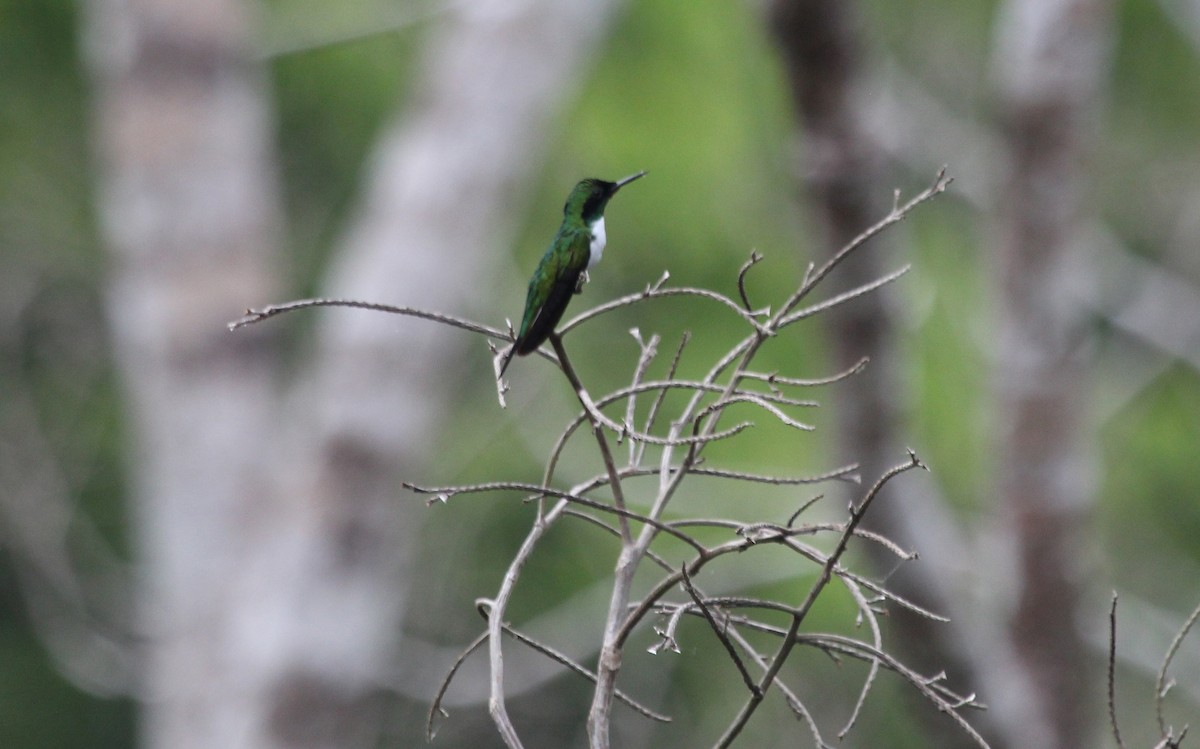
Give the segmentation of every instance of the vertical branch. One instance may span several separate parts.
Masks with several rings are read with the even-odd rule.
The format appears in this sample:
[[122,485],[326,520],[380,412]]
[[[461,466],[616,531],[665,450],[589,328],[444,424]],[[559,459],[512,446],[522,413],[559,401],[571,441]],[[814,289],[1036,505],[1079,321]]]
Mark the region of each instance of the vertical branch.
[[[632,332],[641,349],[638,361],[634,371],[631,386],[636,387],[643,379],[647,370],[657,353],[657,348],[660,341],[660,336],[656,334],[652,335],[648,341],[643,341],[639,331],[635,328]],[[625,424],[631,429],[635,428],[637,396],[635,392],[627,398]],[[637,440],[629,440],[629,466],[634,467],[638,465],[640,448]]]
[[504,616],[510,599],[522,570],[536,545],[556,518],[567,508],[568,502],[560,499],[546,514],[539,512],[530,530],[506,571],[495,599],[487,603],[488,635],[488,649],[490,668],[489,701],[489,713],[507,747],[511,749],[524,749],[506,708],[506,695],[504,678],[503,643]]
[[1115,591],[1112,596],[1109,617],[1109,644],[1107,658],[1107,705],[1112,731],[1119,749],[1127,749],[1120,733],[1116,711],[1115,696],[1115,674],[1116,652],[1116,627],[1117,623],[1116,616],[1118,597]]
[[[549,338],[558,357],[561,368],[571,384],[585,412],[597,441],[613,495],[614,506],[621,511],[626,510],[622,481],[614,459],[603,426],[592,416],[596,410],[594,402],[582,384],[571,364],[560,336],[556,333],[551,333]],[[632,542],[632,535],[627,517],[620,513],[619,520],[623,547]]]
[[[643,432],[648,433],[653,429],[658,413],[667,394],[667,389],[663,388],[657,394],[647,414]],[[684,349],[690,338],[690,333],[684,332],[664,379],[669,380],[674,378]],[[636,452],[632,465],[640,465],[644,454],[645,442],[639,442],[636,446]]]

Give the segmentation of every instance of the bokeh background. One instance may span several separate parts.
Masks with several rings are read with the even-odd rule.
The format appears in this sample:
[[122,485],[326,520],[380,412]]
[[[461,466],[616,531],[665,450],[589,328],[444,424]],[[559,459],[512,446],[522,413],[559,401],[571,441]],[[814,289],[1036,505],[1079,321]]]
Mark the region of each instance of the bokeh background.
[[[302,311],[230,334],[224,326],[248,307],[318,294],[445,310],[498,326],[520,315],[526,280],[557,224],[564,194],[578,178],[651,171],[610,204],[606,257],[573,310],[641,289],[669,270],[672,282],[736,294],[736,270],[754,249],[766,257],[748,276],[756,304],[778,303],[816,262],[948,167],[956,182],[829,280],[828,295],[909,263],[912,271],[883,292],[817,318],[765,354],[781,371],[816,378],[870,355],[865,375],[819,392],[815,435],[785,438],[766,427],[720,455],[739,469],[803,474],[859,460],[868,480],[915,448],[933,471],[896,482],[872,522],[922,559],[902,565],[855,549],[854,565],[953,620],[936,626],[894,613],[886,637],[891,651],[990,705],[972,718],[996,748],[1112,746],[1104,695],[1110,592],[1118,591],[1117,713],[1129,746],[1155,745],[1154,680],[1169,642],[1200,598],[1200,4],[1189,0],[782,0],[417,2],[2,0],[0,29],[0,747],[419,747],[429,700],[456,653],[482,629],[473,601],[491,595],[533,516],[514,496],[473,497],[430,508],[398,484],[535,479],[559,427],[574,413],[570,390],[544,360],[516,360],[507,410],[497,407],[489,351],[481,338],[411,319],[354,310]],[[629,652],[623,686],[676,718],[668,728],[618,713],[615,746],[694,746],[712,742],[745,694],[703,624],[686,629],[680,656]],[[592,530],[565,525],[546,538],[510,611],[514,622],[587,659],[594,650],[614,548]],[[716,305],[670,300],[623,309],[574,331],[567,343],[593,393],[627,382],[639,350],[628,329],[662,336],[664,352],[692,333],[682,371],[698,372],[740,334]],[[529,746],[583,746],[588,688],[579,678],[516,655],[509,706]],[[964,738],[895,679],[881,678],[843,746],[965,746]],[[806,654],[788,668],[828,737],[848,718],[864,670]],[[500,746],[486,712],[485,667],[478,655],[454,685],[435,746]],[[678,512],[782,521],[808,494],[697,485]],[[1200,723],[1200,636],[1193,634],[1173,662],[1167,724]],[[811,741],[775,695],[742,740],[748,746]],[[736,583],[785,596],[815,574],[784,557]],[[855,633],[851,605],[833,594],[810,626]],[[597,470],[584,449],[566,467],[574,478]]]

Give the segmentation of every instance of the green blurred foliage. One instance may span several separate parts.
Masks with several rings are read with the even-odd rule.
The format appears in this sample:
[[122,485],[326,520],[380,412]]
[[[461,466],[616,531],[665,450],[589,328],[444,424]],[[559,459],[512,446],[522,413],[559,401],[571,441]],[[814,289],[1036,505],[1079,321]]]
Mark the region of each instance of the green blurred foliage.
[[[96,282],[106,260],[96,244],[90,174],[90,137],[87,125],[87,82],[79,63],[76,3],[57,0],[31,4],[4,0],[0,2],[0,411],[5,425],[20,424],[38,429],[38,434],[6,434],[4,438],[36,445],[62,466],[60,475],[88,524],[123,555],[128,547],[128,519],[123,498],[124,413],[112,368],[100,286]],[[123,747],[132,742],[134,714],[132,701],[85,692],[62,675],[40,641],[23,591],[50,584],[21,552],[3,542],[8,535],[0,536],[0,747]],[[5,485],[29,491],[15,476]],[[76,528],[63,529],[72,540]],[[58,591],[41,593],[53,600]]]
[[[734,296],[737,269],[753,249],[767,256],[748,276],[756,305],[778,304],[820,249],[796,196],[791,112],[778,64],[754,6],[725,0],[633,1],[566,107],[522,218],[510,274],[484,303],[493,323],[519,315],[525,278],[554,232],[566,191],[581,175],[615,177],[645,168],[651,175],[620,195],[609,209],[609,251],[574,310],[643,288],[669,269],[674,284],[707,286]],[[67,467],[80,509],[120,553],[128,553],[129,522],[123,464],[128,429],[102,317],[104,255],[96,240],[87,90],[74,2],[0,0],[0,292],[8,304],[0,333],[0,389],[32,396],[54,455]],[[297,297],[313,292],[361,187],[363,163],[381,126],[404,111],[431,2],[406,6],[411,22],[391,4],[275,0],[268,5],[261,42],[270,59],[289,232],[288,281]],[[911,436],[945,496],[965,517],[991,513],[993,422],[989,411],[990,289],[985,253],[990,214],[951,196],[926,207],[900,230],[895,265],[911,261],[915,269],[893,289],[903,311],[898,323]],[[1200,262],[1178,240],[1196,201],[1200,156],[1200,68],[1196,44],[1152,2],[1121,2],[1110,88],[1096,127],[1093,209],[1128,247],[1200,283]],[[1097,431],[1101,463],[1098,550],[1114,579],[1183,611],[1197,598],[1190,572],[1200,561],[1200,486],[1193,467],[1200,450],[1200,379],[1193,368],[1168,366]],[[133,743],[133,708],[129,701],[88,694],[61,677],[39,643],[19,591],[29,580],[9,551],[0,566],[0,746],[119,747]],[[461,482],[489,478],[534,479],[573,403],[543,362],[515,363],[509,410],[497,411],[485,353],[477,345],[464,355],[468,376],[429,480]],[[871,0],[862,4],[871,63],[895,65],[939,96],[949,112],[985,124],[993,106],[989,50],[996,3]],[[408,624],[409,631],[452,646],[478,632],[471,601],[493,591],[534,510],[513,497],[460,499],[430,511],[423,558],[440,570]],[[659,373],[685,331],[693,335],[680,370],[695,375],[741,333],[729,310],[694,300],[668,300],[624,310],[583,328],[567,342],[595,393],[626,382],[639,349],[627,329],[661,335]],[[612,546],[600,529],[565,523],[549,535],[531,563],[511,612],[517,624],[548,611],[574,591],[603,581],[613,566]],[[695,655],[714,643],[700,622],[684,629],[685,653],[671,659],[664,703],[693,742],[713,735],[727,718],[731,669]],[[805,413],[820,429],[812,436],[761,424],[743,443],[713,446],[710,461],[747,470],[805,474],[854,459],[833,453],[828,407]],[[747,519],[784,518],[811,493],[793,490],[746,491],[712,480],[696,483],[679,510]],[[819,323],[807,323],[764,350],[761,367],[813,378],[831,371]],[[844,717],[860,672],[806,653],[791,667],[818,707]],[[868,705],[858,736],[888,736],[888,746],[920,746],[895,680],[884,678]],[[772,700],[743,743],[767,745],[804,734],[783,708]],[[1096,363],[1098,377],[1120,379],[1128,363],[1164,358],[1149,347],[1102,347]],[[852,607],[836,594],[815,612],[813,624],[844,630]],[[559,471],[565,482],[595,473],[595,459],[583,440]],[[930,168],[897,169],[895,185],[925,184]],[[811,571],[799,567],[778,589],[802,585]],[[341,43],[317,46],[311,40],[380,31]],[[812,395],[827,405],[833,393],[823,388]]]

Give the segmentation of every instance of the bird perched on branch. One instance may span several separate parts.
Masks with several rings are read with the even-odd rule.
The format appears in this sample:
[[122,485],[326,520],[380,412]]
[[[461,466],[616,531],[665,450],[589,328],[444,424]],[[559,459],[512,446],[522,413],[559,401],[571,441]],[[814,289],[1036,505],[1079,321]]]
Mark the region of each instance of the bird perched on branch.
[[539,263],[529,283],[524,314],[516,340],[506,354],[500,369],[501,377],[515,354],[523,356],[536,350],[551,334],[563,315],[572,296],[580,291],[588,270],[600,260],[606,244],[604,211],[609,201],[620,188],[645,175],[644,170],[614,182],[591,178],[578,182],[570,193],[564,206],[562,223],[553,241]]

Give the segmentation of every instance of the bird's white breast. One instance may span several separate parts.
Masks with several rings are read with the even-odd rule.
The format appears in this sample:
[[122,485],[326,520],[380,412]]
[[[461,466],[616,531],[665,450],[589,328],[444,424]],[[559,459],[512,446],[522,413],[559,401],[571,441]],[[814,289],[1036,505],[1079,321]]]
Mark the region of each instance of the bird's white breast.
[[589,254],[588,269],[590,269],[600,261],[606,244],[606,236],[604,219],[602,216],[590,225],[591,239],[589,247]]

